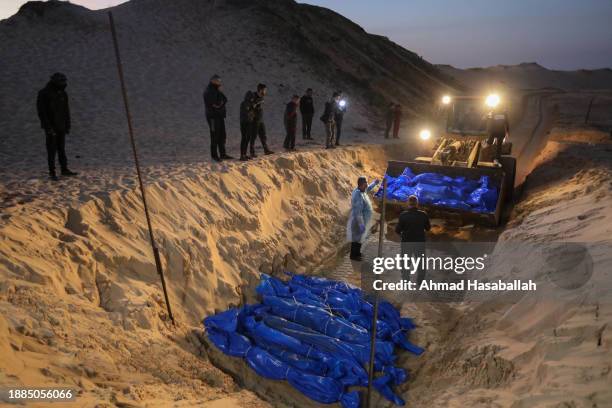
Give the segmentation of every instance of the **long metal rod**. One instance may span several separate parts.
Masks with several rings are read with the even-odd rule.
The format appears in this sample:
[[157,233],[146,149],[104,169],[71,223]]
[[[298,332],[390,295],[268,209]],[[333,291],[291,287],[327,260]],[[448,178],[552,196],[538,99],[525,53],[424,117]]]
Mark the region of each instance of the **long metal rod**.
[[[368,374],[367,405],[368,408],[371,407],[372,385],[374,377],[374,369],[376,345],[377,327],[377,320],[379,304],[379,297],[377,292],[375,292],[374,305],[371,327],[371,335],[370,354]],[[384,232],[385,226],[386,193],[387,187],[387,179],[384,177],[382,188],[382,204],[380,220],[378,250],[378,257],[382,257],[383,253]]]
[[175,320],[173,316],[166,286],[164,274],[158,249],[155,243],[154,235],[147,203],[145,190],[142,178],[138,156],[135,142],[130,110],[128,101],[119,48],[114,21],[112,12],[108,12],[111,31],[114,47],[118,72],[125,109],[130,140],[136,169],[138,178],[145,215],[149,233],[150,241],[157,270],[160,277],[163,291],[167,308],[168,314],[173,324],[175,324]]

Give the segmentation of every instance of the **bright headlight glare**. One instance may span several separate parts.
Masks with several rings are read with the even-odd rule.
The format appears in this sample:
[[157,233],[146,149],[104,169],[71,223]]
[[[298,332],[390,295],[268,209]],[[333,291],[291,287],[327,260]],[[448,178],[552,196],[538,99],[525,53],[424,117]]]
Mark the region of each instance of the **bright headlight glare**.
[[442,103],[446,105],[450,104],[451,100],[451,97],[448,95],[444,95],[442,98]]
[[345,107],[347,103],[346,100],[340,100],[339,102],[339,106],[341,107]]
[[486,105],[492,108],[496,107],[500,102],[500,98],[498,94],[491,94],[489,95],[488,95],[485,101]]
[[430,130],[426,129],[424,129],[420,131],[419,136],[422,140],[428,140],[431,138],[431,134]]

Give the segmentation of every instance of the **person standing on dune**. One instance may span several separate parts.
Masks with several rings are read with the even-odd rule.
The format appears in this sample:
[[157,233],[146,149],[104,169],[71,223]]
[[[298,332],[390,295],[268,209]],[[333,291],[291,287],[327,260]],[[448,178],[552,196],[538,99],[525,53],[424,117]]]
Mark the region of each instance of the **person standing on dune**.
[[286,131],[286,137],[284,143],[284,148],[290,151],[295,149],[295,142],[297,127],[297,113],[299,101],[300,99],[298,95],[293,95],[292,99],[286,106],[284,117],[284,123]]
[[251,158],[257,157],[255,153],[254,144],[258,135],[259,137],[266,155],[273,154],[274,152],[268,148],[265,124],[263,120],[263,104],[265,96],[267,93],[267,86],[263,83],[258,84],[256,92],[252,93],[251,105],[250,109],[253,111],[254,115],[253,123],[251,128],[250,145],[250,154]]
[[226,154],[225,146],[226,142],[226,134],[225,123],[227,99],[221,90],[221,80],[220,76],[215,74],[211,78],[209,83],[203,94],[206,118],[210,130],[211,144],[211,155],[212,159],[218,162],[227,159],[234,158]]
[[38,92],[37,103],[37,110],[41,125],[44,130],[46,137],[46,145],[48,161],[49,176],[54,181],[58,180],[55,169],[55,155],[57,154],[61,168],[61,175],[66,176],[73,176],[78,174],[70,171],[67,166],[67,159],[65,151],[65,136],[70,132],[71,124],[68,97],[66,90],[67,84],[67,79],[65,75],[61,73],[54,73],[45,87]]
[[334,92],[331,99],[326,102],[324,112],[320,119],[324,124],[326,132],[326,149],[330,149],[335,147],[335,120],[336,114],[338,107],[338,103],[340,99],[340,95],[338,92]]
[[251,158],[247,155],[247,151],[250,141],[251,129],[253,125],[254,119],[254,113],[251,107],[252,91],[247,91],[245,95],[243,100],[240,105],[240,129],[241,133],[240,154],[240,161],[247,161]]
[[335,146],[340,146],[340,140],[342,129],[342,124],[344,115],[347,110],[347,104],[346,100],[342,99],[342,91],[338,91],[339,96],[340,95],[335,116]]
[[311,131],[312,126],[312,122],[315,110],[314,109],[314,102],[312,96],[313,92],[311,88],[307,88],[305,95],[302,96],[300,100],[300,112],[302,116],[302,135],[304,140],[312,140]]

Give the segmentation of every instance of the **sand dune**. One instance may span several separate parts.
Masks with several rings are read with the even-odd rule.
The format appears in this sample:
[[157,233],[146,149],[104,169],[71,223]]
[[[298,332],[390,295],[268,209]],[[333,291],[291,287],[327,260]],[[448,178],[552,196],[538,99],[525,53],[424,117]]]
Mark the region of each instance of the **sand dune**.
[[548,69],[536,63],[525,63],[517,65],[502,65],[480,68],[459,69],[448,65],[437,65],[442,72],[475,89],[503,88],[508,89],[528,89],[555,88],[565,90],[585,90],[612,89],[612,68],[606,68],[591,70],[564,71]]
[[[447,88],[446,79],[433,65],[382,37],[368,34],[355,24],[328,9],[298,4],[290,0],[256,1],[136,0],[113,7],[138,143],[146,164],[172,161],[200,161],[209,159],[209,135],[203,112],[202,92],[212,74],[222,74],[228,99],[229,150],[236,155],[240,136],[238,119],[239,105],[247,90],[253,90],[260,81],[270,87],[265,107],[265,118],[273,147],[278,149],[284,137],[282,113],[292,94],[302,95],[308,86],[314,89],[317,113],[321,114],[324,102],[334,90],[342,89],[350,103],[344,126],[345,142],[357,136],[377,139],[382,136],[382,110],[390,99],[404,104],[406,117],[418,115]],[[54,71],[63,71],[68,77],[74,129],[68,139],[68,154],[75,168],[87,164],[120,164],[131,160],[124,114],[106,10],[91,11],[66,2],[32,3],[24,5],[18,14],[0,23],[0,59],[7,62],[0,67],[0,84],[4,95],[0,103],[0,124],[5,135],[0,142],[0,165],[4,170],[20,168],[44,171],[44,140],[35,111],[36,94]],[[315,135],[322,141],[323,127],[315,114]]]

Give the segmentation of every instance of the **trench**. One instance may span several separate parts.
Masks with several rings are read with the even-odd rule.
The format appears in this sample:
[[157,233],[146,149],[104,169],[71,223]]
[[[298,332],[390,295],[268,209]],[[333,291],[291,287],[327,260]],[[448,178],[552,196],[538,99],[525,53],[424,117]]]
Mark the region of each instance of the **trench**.
[[[409,374],[409,381],[396,387],[395,392],[403,397],[409,406],[434,406],[441,401],[437,398],[449,388],[464,389],[470,387],[495,388],[508,383],[515,374],[516,370],[512,362],[498,355],[498,349],[495,345],[471,348],[459,345],[478,339],[480,322],[472,313],[480,308],[488,309],[488,304],[470,308],[460,299],[447,298],[442,301],[408,301],[395,294],[383,297],[398,307],[402,315],[412,317],[417,325],[409,340],[427,350],[423,355],[416,357],[405,351],[400,351],[397,366],[406,369]],[[531,164],[546,144],[546,135],[551,123],[550,117],[544,106],[547,95],[535,94],[526,99],[537,107],[536,123],[523,123],[524,129],[531,129],[518,137],[520,149],[517,155],[517,193],[513,201],[505,205],[500,226],[490,227],[471,224],[466,226],[458,219],[432,218],[432,229],[427,239],[436,243],[450,242],[485,242],[494,244],[505,229],[512,216],[512,208],[520,202],[524,181],[533,168]],[[269,381],[258,376],[241,360],[224,356],[209,343],[206,348],[212,363],[231,376],[242,386],[255,392],[260,397],[277,407],[315,407],[322,406],[302,395],[285,382]],[[378,255],[380,219],[380,208],[376,209],[372,231],[362,248],[364,262],[350,261],[348,243],[337,241],[336,249],[310,268],[307,273],[349,283],[363,289],[362,275],[371,271],[371,260]],[[396,210],[389,209],[385,214],[382,255],[392,257],[401,252],[399,238],[393,230],[400,213]],[[409,160],[420,153],[419,146],[403,146],[395,148],[386,148],[386,160]],[[395,406],[374,391],[372,403],[374,407],[390,407]],[[385,163],[380,163],[378,167],[385,167]],[[362,402],[366,391],[362,390]]]

